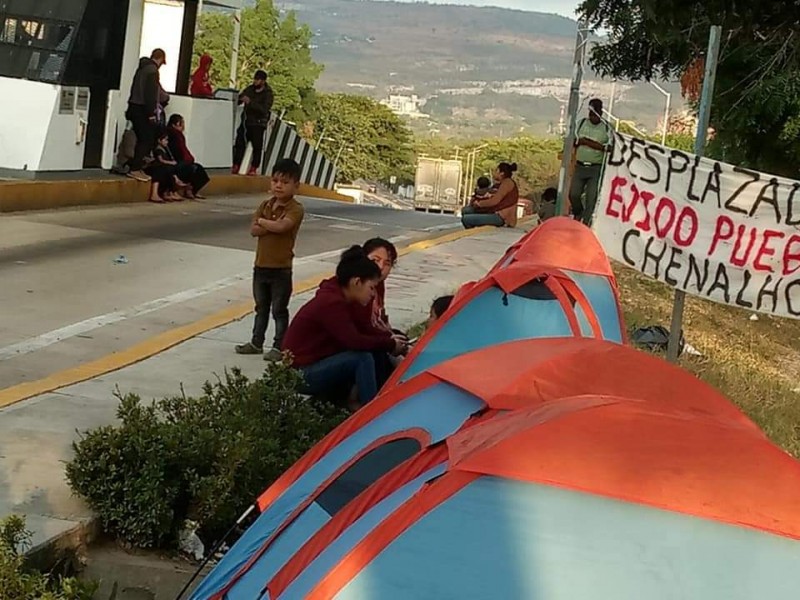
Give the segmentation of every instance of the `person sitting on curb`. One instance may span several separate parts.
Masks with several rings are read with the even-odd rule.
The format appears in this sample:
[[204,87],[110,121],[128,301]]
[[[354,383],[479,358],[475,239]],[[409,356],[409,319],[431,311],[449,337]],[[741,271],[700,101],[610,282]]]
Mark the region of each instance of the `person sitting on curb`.
[[178,162],[177,169],[178,177],[189,184],[185,194],[188,199],[202,198],[199,193],[211,180],[202,164],[197,163],[186,142],[185,133],[185,120],[181,114],[172,114],[168,120],[169,144],[170,150]]
[[264,354],[264,360],[275,362],[282,359],[283,338],[289,325],[289,307],[292,291],[294,249],[298,233],[304,217],[304,206],[294,198],[300,184],[301,167],[294,159],[282,159],[274,164],[271,185],[271,197],[260,205],[253,216],[251,227],[251,236],[258,238],[253,277],[253,289],[256,313],[251,341],[234,348],[238,354],[247,355],[262,354],[271,312],[275,322],[275,335],[272,349]]
[[150,196],[149,201],[155,203],[182,201],[183,197],[176,191],[186,189],[187,184],[180,179],[177,173],[177,163],[169,148],[169,138],[166,130],[161,130],[157,136],[157,145],[154,151],[154,159],[146,169],[147,173],[152,178]]
[[[385,307],[386,282],[397,262],[398,254],[396,247],[388,240],[381,238],[374,238],[365,242],[362,247],[367,257],[375,263],[381,270],[381,278],[372,301],[365,307],[357,306],[353,307],[360,331],[364,333],[373,333],[378,334],[388,332],[402,342],[407,342],[409,337],[403,332],[392,328]],[[379,390],[390,377],[401,357],[391,355],[387,353],[376,353],[375,357]]]
[[503,162],[499,164],[494,174],[494,180],[498,187],[489,199],[477,200],[462,209],[462,223],[465,229],[483,226],[510,227],[515,227],[517,223],[517,206],[519,199],[519,191],[513,175],[517,170],[516,163],[511,164]]
[[558,192],[556,188],[550,187],[545,190],[542,194],[540,206],[538,211],[538,215],[541,223],[547,220],[556,216],[556,204]]
[[348,409],[355,410],[371,401],[379,392],[374,353],[383,352],[398,355],[405,351],[405,344],[393,337],[390,331],[364,333],[360,331],[352,309],[353,305],[368,306],[374,297],[381,278],[381,270],[366,254],[361,246],[354,246],[343,253],[334,277],[322,282],[314,297],[301,308],[292,321],[286,334],[283,347],[293,367],[299,370],[304,380],[302,392],[313,396],[324,395],[335,402],[346,395]]

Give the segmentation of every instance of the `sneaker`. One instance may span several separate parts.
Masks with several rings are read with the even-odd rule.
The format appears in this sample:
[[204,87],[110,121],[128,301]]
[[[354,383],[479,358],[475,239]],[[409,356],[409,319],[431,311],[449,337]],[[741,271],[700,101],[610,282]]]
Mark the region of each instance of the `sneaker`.
[[264,360],[268,362],[278,362],[282,361],[284,356],[282,351],[274,347],[264,354]]
[[256,176],[258,175],[258,171],[257,168],[251,166],[247,173],[247,176]]
[[238,175],[240,171],[240,165],[236,165],[234,164],[231,169],[231,173],[235,175]]
[[143,171],[139,170],[137,171],[131,171],[126,174],[129,178],[133,179],[140,182],[151,182],[151,177],[146,174]]
[[255,355],[263,353],[263,349],[256,346],[250,342],[236,346],[235,350],[237,354],[244,355]]

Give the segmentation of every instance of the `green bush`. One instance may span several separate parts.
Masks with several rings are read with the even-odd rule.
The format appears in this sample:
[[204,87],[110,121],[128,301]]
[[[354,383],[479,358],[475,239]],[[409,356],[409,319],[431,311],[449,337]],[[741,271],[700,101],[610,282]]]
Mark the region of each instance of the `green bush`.
[[23,551],[30,545],[30,534],[26,529],[24,518],[17,516],[10,516],[0,521],[0,599],[5,600],[91,600],[99,586],[94,582],[83,582],[73,578],[56,578],[25,568]]
[[99,517],[106,532],[133,546],[141,548],[163,548],[173,546],[186,518],[200,523],[199,535],[207,546],[219,539],[256,497],[310,448],[346,417],[342,411],[322,402],[306,399],[298,394],[299,374],[285,365],[274,365],[259,380],[251,381],[235,368],[215,383],[206,383],[203,395],[197,398],[180,395],[145,404],[135,395],[118,396],[121,401],[118,411],[119,425],[102,427],[86,434],[74,445],[75,457],[67,466],[67,478],[73,490],[85,499]]

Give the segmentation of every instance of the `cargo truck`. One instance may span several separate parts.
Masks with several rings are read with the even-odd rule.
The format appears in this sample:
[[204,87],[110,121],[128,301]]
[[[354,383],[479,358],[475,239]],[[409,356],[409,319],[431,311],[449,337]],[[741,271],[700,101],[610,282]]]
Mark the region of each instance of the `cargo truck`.
[[456,213],[462,206],[462,162],[455,160],[448,160],[428,158],[418,158],[415,186],[414,208],[418,211],[446,213]]

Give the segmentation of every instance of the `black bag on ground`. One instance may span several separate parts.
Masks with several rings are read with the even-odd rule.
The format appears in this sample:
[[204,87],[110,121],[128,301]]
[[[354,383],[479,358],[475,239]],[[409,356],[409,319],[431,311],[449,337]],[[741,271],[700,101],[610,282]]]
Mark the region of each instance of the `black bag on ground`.
[[[669,338],[669,330],[661,326],[657,326],[653,325],[636,329],[631,335],[631,340],[634,345],[652,352],[666,352],[668,348]],[[683,353],[685,342],[683,331],[681,331],[679,343],[679,355]]]

